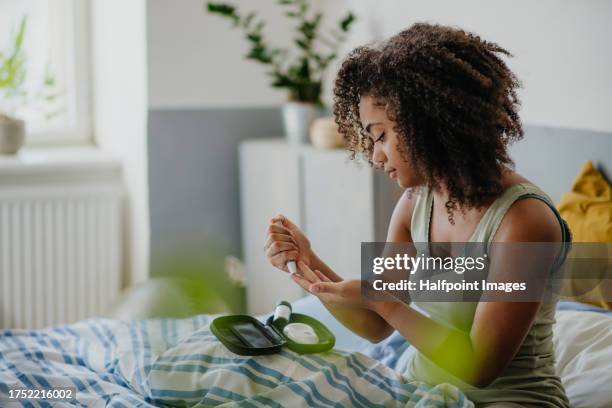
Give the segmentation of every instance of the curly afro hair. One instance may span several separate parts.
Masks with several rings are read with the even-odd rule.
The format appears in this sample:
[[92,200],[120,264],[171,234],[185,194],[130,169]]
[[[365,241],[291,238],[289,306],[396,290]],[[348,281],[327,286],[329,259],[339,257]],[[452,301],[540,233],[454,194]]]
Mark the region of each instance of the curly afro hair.
[[365,134],[359,116],[359,103],[362,96],[370,96],[384,106],[401,142],[398,148],[405,159],[409,159],[424,184],[433,189],[445,185],[450,195],[446,204],[449,220],[453,223],[453,212],[481,206],[502,193],[501,176],[504,167],[514,167],[506,147],[509,143],[522,138],[523,132],[518,112],[520,104],[516,91],[521,85],[499,55],[512,56],[509,52],[495,43],[488,42],[473,34],[446,26],[418,23],[403,31],[377,46],[364,46],[354,49],[343,62],[335,81],[333,114],[353,159],[361,153],[372,166],[373,143]]

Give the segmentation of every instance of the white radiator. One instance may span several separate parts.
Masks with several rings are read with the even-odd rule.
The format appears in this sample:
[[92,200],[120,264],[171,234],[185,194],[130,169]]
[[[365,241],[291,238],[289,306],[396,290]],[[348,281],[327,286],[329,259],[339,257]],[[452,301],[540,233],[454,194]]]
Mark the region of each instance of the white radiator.
[[122,193],[120,168],[117,163],[108,161],[93,165],[83,162],[73,163],[68,166],[54,165],[37,166],[27,165],[0,166],[0,328],[39,328],[54,324],[67,323],[102,314],[108,309],[120,291],[122,263]]

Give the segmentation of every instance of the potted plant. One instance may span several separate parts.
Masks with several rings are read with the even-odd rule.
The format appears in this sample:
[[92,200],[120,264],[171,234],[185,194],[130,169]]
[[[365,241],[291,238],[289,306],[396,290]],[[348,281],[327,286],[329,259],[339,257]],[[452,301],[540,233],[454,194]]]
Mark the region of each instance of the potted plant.
[[292,56],[288,48],[270,46],[264,37],[263,30],[266,23],[253,12],[241,15],[233,5],[222,3],[207,3],[209,12],[220,15],[231,20],[234,26],[244,31],[247,40],[250,44],[250,50],[245,57],[271,67],[267,73],[272,79],[271,86],[287,89],[289,98],[283,107],[283,121],[287,138],[294,143],[302,143],[307,141],[309,128],[314,119],[318,116],[324,106],[321,98],[324,75],[330,63],[336,58],[339,47],[346,39],[346,35],[356,18],[350,11],[339,23],[337,29],[332,29],[323,34],[321,28],[323,16],[321,12],[310,13],[309,0],[276,0],[279,5],[286,8],[285,16],[296,21],[296,35],[293,41],[295,51]]
[[[27,18],[25,15],[21,20],[19,27],[10,44],[9,49],[4,52],[0,51],[0,154],[15,154],[24,145],[25,135],[25,121],[20,117],[19,113],[25,106],[32,105],[36,102],[46,103],[51,102],[57,97],[52,90],[55,86],[55,81],[47,68],[40,91],[34,94],[26,87],[27,71],[27,59],[23,48],[23,44],[27,23]],[[54,116],[48,113],[47,117]]]

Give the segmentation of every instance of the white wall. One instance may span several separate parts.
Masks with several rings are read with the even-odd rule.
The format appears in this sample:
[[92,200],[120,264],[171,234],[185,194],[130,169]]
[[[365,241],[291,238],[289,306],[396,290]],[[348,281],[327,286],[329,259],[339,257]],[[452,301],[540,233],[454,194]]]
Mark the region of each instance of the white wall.
[[[429,21],[458,26],[474,32],[509,49],[515,56],[508,63],[524,83],[522,116],[524,123],[608,131],[612,130],[612,64],[609,41],[612,37],[612,0],[517,0],[510,2],[502,0],[342,0],[328,1],[318,0],[313,5],[325,7],[327,24],[334,22],[350,7],[360,18],[344,51],[360,44],[388,37],[418,21]],[[172,107],[176,108],[280,105],[285,99],[285,93],[271,88],[263,66],[243,59],[247,46],[239,31],[232,28],[230,22],[204,12],[204,0],[184,0],[177,2],[162,0],[148,0],[149,90],[149,105],[154,108]],[[275,41],[290,41],[292,33],[274,0],[239,0],[233,2],[242,10],[257,10],[271,22],[268,32]],[[334,72],[341,62],[337,60],[326,81],[325,100],[330,103]]]
[[374,38],[381,39],[392,35],[418,21],[426,21],[454,25],[475,32],[485,39],[496,42],[512,52],[516,57],[509,60],[509,64],[523,82],[524,88],[521,93],[523,102],[522,117],[525,124],[533,124],[607,131],[612,131],[612,57],[610,41],[612,37],[612,0],[515,0],[510,2],[501,0],[431,0],[425,1],[389,0],[377,0],[374,8],[371,0],[348,0],[366,22],[360,27]]
[[[205,0],[148,0],[148,19],[149,103],[150,108],[188,108],[278,106],[286,100],[286,91],[271,88],[269,77],[265,74],[267,66],[243,58],[249,47],[240,30],[233,27],[231,22],[217,15],[212,15],[205,11]],[[270,44],[283,46],[291,43],[294,36],[291,20],[283,16],[283,9],[273,0],[235,0],[228,2],[237,6],[239,12],[257,11],[260,17],[269,23],[264,30]],[[313,0],[313,9],[318,8],[325,0]],[[336,23],[324,16],[328,24]]]
[[146,0],[92,0],[92,54],[94,85],[94,117],[96,141],[105,150],[113,153],[122,158],[125,180],[128,196],[127,208],[128,224],[126,235],[125,269],[129,273],[126,284],[132,283],[146,279],[149,273],[149,228],[147,162],[147,86],[146,49]]
[[[264,73],[264,67],[254,62],[246,62],[242,57],[249,49],[239,30],[233,28],[231,23],[220,17],[206,13],[204,0],[183,0],[179,2],[163,0],[148,0],[149,104],[151,108],[168,107],[180,108],[191,107],[219,107],[265,105],[280,104],[284,97],[283,93],[268,87],[268,79]],[[277,20],[281,19],[274,1],[259,1],[258,8],[263,15],[275,15]],[[276,24],[269,26],[271,37],[285,37],[283,28]],[[243,0],[233,2],[242,10],[252,9],[254,1]]]

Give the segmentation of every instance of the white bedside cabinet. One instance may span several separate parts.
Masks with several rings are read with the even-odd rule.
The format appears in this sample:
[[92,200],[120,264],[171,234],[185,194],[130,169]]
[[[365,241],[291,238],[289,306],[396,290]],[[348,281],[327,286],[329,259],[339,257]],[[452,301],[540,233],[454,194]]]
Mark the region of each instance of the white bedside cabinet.
[[402,192],[401,188],[380,171],[375,171],[362,161],[358,163],[349,160],[349,153],[343,149],[326,150],[317,149],[309,145],[296,146],[279,139],[245,141],[239,146],[242,243],[248,284],[247,289],[247,307],[249,315],[271,312],[278,301],[283,300],[293,301],[305,295],[304,291],[291,280],[288,275],[270,265],[264,253],[265,235],[270,218],[278,214],[284,214],[300,227],[310,240],[313,249],[336,273],[346,279],[360,278],[360,242],[385,240],[388,225],[394,206]]

